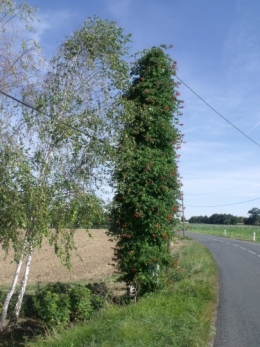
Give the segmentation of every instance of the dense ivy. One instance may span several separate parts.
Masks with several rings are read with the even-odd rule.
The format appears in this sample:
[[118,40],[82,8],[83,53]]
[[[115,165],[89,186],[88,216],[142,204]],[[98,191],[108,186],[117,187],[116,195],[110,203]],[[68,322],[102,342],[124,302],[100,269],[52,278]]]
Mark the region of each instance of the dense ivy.
[[154,290],[162,281],[163,270],[169,266],[171,262],[169,243],[172,237],[179,206],[178,200],[180,195],[180,182],[177,163],[178,159],[177,151],[182,141],[182,136],[179,129],[179,121],[181,102],[178,98],[179,94],[175,89],[179,86],[172,77],[176,72],[176,63],[160,48],[154,47],[145,52],[134,64],[131,71],[132,81],[130,88],[124,96],[126,100],[126,109],[131,111],[132,117],[128,117],[124,127],[121,132],[120,140],[118,145],[117,160],[113,179],[115,192],[111,214],[111,225],[109,233],[117,239],[114,258],[115,264],[123,274],[123,281],[134,283],[140,294]]

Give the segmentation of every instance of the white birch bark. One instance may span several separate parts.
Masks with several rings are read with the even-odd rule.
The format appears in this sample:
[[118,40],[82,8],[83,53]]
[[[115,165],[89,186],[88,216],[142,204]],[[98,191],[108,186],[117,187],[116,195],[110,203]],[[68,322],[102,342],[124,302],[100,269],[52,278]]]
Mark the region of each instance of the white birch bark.
[[23,299],[27,284],[30,270],[32,258],[33,249],[34,248],[30,247],[30,251],[28,255],[25,267],[24,275],[21,284],[19,294],[17,300],[10,323],[11,324],[12,324],[16,323],[19,316],[23,300]]
[[4,331],[4,330],[6,327],[6,320],[9,304],[12,297],[15,291],[17,283],[21,269],[23,262],[24,256],[24,252],[23,250],[19,260],[13,280],[12,284],[8,293],[7,294],[2,310],[1,316],[0,319],[0,332]]

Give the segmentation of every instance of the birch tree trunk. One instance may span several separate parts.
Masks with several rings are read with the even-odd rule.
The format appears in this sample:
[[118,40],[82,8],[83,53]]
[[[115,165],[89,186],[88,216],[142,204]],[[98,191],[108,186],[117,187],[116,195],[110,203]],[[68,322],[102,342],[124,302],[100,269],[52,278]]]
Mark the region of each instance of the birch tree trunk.
[[27,259],[25,267],[24,275],[21,284],[19,294],[17,300],[16,305],[13,312],[12,317],[9,323],[9,325],[12,325],[16,323],[18,319],[20,312],[23,300],[24,295],[26,288],[29,276],[30,269],[31,265],[33,251],[33,247],[31,245],[30,250]]
[[6,327],[6,320],[9,304],[12,297],[16,288],[17,283],[21,269],[23,262],[24,256],[24,252],[23,250],[19,260],[13,280],[12,284],[8,293],[6,297],[6,299],[3,306],[1,315],[0,320],[0,332],[4,331]]

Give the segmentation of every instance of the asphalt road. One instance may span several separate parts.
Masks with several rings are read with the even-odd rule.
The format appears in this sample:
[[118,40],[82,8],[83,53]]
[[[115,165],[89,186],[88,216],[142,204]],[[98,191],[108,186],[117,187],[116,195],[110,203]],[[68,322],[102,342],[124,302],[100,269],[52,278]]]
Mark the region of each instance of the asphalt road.
[[260,244],[251,242],[241,241],[207,235],[188,233],[189,236],[206,245],[215,259],[219,269],[219,304],[217,313],[216,328],[216,333],[214,343],[214,347],[260,347]]

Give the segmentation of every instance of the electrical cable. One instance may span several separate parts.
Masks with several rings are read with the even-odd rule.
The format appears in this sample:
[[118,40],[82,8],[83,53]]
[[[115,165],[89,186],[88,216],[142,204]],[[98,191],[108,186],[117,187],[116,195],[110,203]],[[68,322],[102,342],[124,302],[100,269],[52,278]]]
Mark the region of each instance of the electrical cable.
[[249,136],[241,130],[225,117],[222,115],[208,103],[199,95],[190,87],[182,80],[176,75],[174,76],[184,85],[194,94],[204,103],[219,116],[223,119],[238,131],[244,136],[259,147],[260,147],[260,144],[254,140]]
[[[225,117],[222,115],[214,108],[208,103],[190,87],[180,78],[176,75],[174,76],[184,85],[195,95],[212,110],[219,116],[223,119],[238,131],[248,139],[259,147],[260,147],[260,144],[258,143],[245,133],[241,130]],[[246,201],[229,204],[218,205],[210,206],[201,206],[185,205],[188,207],[208,208],[219,207],[230,206],[234,205],[241,204],[253,201],[260,200],[260,198],[256,198],[258,199],[254,199]],[[252,130],[251,128],[250,132]]]
[[[37,112],[50,118],[52,118],[51,115],[48,114],[40,110],[39,110],[32,106],[26,103],[11,95],[0,90],[0,93],[8,98],[12,99],[12,100],[17,102]],[[95,140],[97,140],[101,142],[104,142],[104,140],[96,138],[95,136],[92,136],[88,134],[84,131],[66,123],[59,119],[57,119],[58,122],[74,130]]]
[[218,207],[229,206],[241,204],[253,201],[260,200],[260,198],[258,198],[254,199],[245,201],[239,202],[228,204],[219,205],[205,206],[198,206],[190,205],[186,205],[187,207],[191,207],[206,208]]

